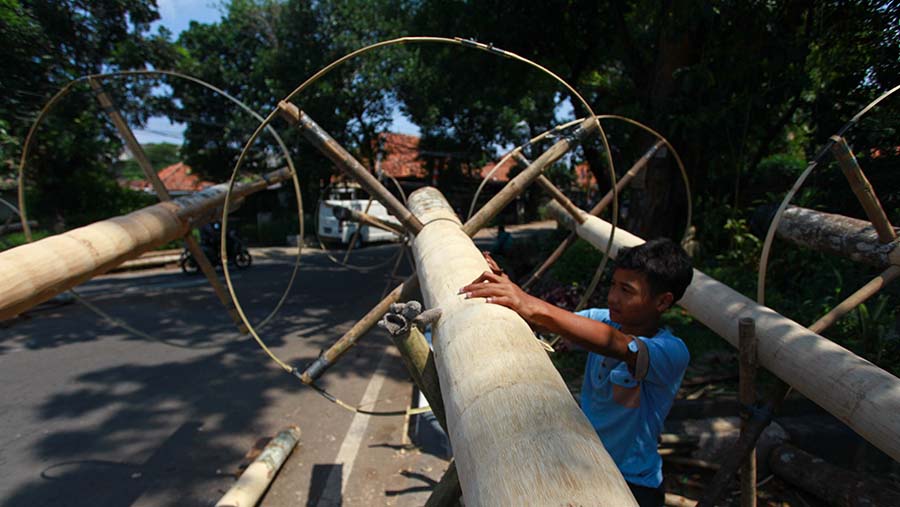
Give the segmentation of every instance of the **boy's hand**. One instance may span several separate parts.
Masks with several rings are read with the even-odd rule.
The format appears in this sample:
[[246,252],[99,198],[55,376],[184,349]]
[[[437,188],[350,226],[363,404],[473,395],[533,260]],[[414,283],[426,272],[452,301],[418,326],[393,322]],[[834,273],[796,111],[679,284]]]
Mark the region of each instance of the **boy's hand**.
[[542,301],[527,294],[513,282],[503,272],[489,254],[484,254],[492,271],[486,271],[472,282],[459,290],[459,294],[464,294],[466,299],[481,297],[485,298],[487,303],[497,304],[514,310],[527,321],[531,322]]
[[498,263],[493,259],[489,251],[482,251],[483,256],[488,264],[491,270],[494,274],[501,275],[506,275],[503,269],[499,267]]

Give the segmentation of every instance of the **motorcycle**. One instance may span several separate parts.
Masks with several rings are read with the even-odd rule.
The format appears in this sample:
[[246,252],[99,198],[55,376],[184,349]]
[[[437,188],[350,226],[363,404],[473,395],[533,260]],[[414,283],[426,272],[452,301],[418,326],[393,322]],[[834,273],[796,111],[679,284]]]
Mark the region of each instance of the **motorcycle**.
[[[218,221],[210,226],[204,226],[201,230],[201,249],[214,267],[222,264],[220,242],[219,243],[221,226]],[[227,232],[228,239],[227,244],[227,259],[230,265],[235,266],[239,269],[246,269],[252,265],[252,257],[243,242],[233,229]],[[183,272],[187,274],[194,274],[199,272],[199,267],[191,252],[186,248],[182,251],[179,263]]]

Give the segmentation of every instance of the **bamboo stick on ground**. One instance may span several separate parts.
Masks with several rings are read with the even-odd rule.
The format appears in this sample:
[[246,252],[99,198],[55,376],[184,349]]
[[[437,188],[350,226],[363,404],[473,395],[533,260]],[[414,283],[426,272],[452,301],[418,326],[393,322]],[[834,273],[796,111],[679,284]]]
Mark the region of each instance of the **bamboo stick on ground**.
[[[191,220],[223,205],[228,184],[220,184],[188,196],[144,208],[128,214],[98,222],[8,250],[0,252],[0,279],[5,280],[4,290],[0,294],[0,320],[12,317],[122,263],[168,242],[183,237],[192,226]],[[242,197],[266,188],[270,184],[290,178],[291,170],[283,169],[267,174],[262,181],[235,184],[233,198]]]
[[[900,379],[855,354],[769,308],[760,305],[695,269],[693,281],[679,304],[701,322],[736,347],[738,338],[732,322],[741,317],[753,318],[757,325],[759,363],[852,428],[864,438],[896,460],[900,459]],[[599,249],[605,248],[611,231],[611,224],[592,216],[582,225],[577,225],[562,208],[551,202],[548,208],[562,224],[575,228],[580,236]],[[614,258],[622,247],[640,245],[644,240],[618,228],[612,250]]]
[[467,506],[498,505],[602,505],[622,507],[636,504],[622,476],[542,348],[536,342],[528,325],[514,311],[478,300],[464,300],[456,291],[488,269],[486,261],[465,232],[449,205],[435,189],[427,188],[414,192],[409,199],[410,208],[426,225],[412,243],[426,308],[441,308],[443,315],[433,329],[434,353],[463,495]]
[[776,475],[810,493],[830,505],[838,507],[873,506],[900,506],[900,493],[857,473],[834,466],[817,457],[789,444],[783,444],[774,449],[769,457],[769,465]]
[[216,507],[252,507],[257,504],[298,442],[301,434],[299,427],[293,426],[281,432],[268,443],[260,455],[247,468],[241,475],[238,480],[216,504]]

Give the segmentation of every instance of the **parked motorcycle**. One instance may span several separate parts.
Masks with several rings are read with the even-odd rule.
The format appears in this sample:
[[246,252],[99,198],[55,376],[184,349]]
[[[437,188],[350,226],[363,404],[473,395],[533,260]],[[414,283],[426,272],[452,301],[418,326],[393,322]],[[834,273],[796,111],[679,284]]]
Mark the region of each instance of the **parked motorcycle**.
[[[200,233],[201,239],[200,244],[201,248],[213,266],[218,266],[222,264],[220,254],[221,250],[220,245],[221,225],[218,221],[202,226]],[[242,270],[252,265],[252,257],[245,245],[235,230],[229,230],[227,234],[227,259],[230,265]],[[199,266],[190,251],[186,248],[182,251],[179,264],[184,273],[191,274],[199,272]]]

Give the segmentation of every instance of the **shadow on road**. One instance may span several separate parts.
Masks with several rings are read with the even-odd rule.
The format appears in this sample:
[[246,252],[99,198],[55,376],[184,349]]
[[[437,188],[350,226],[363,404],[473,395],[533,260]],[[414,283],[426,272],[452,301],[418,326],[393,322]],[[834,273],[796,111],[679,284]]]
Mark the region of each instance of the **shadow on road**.
[[[135,327],[155,336],[158,341],[130,334],[93,315],[78,304],[54,308],[0,330],[0,399],[20,401],[0,421],[0,432],[24,435],[10,445],[0,445],[0,485],[4,506],[50,506],[211,505],[229,486],[248,444],[271,429],[274,422],[263,417],[267,409],[287,396],[314,396],[293,377],[276,367],[250,338],[239,336],[208,285],[172,286],[185,275],[175,274],[97,280],[105,288],[91,293],[91,301]],[[382,275],[363,275],[338,268],[318,256],[306,256],[296,286],[280,315],[262,332],[265,342],[290,364],[305,367],[376,303],[384,282]],[[256,264],[235,283],[251,321],[267,315],[283,290],[291,269],[283,262]],[[352,351],[320,382],[327,390],[350,378],[367,378],[373,372],[384,337],[373,337]],[[322,496],[315,474],[327,474],[329,465],[316,465],[310,495]],[[140,291],[125,290],[138,285]]]

